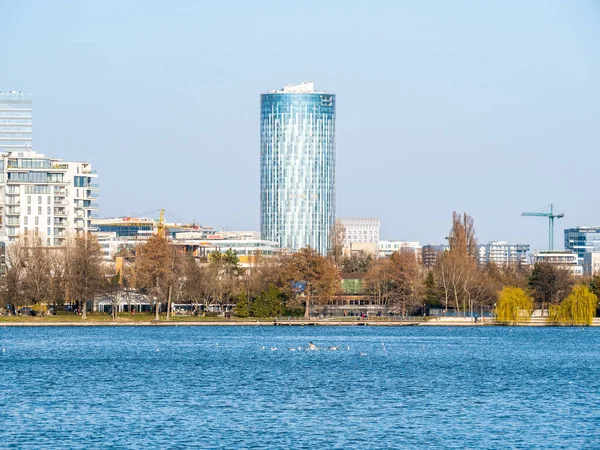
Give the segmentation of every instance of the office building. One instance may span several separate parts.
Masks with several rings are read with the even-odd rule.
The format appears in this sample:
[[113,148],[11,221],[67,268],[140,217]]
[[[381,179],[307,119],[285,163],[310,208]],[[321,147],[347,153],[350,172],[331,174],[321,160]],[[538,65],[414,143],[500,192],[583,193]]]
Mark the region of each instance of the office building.
[[564,230],[564,247],[566,251],[571,251],[578,254],[579,263],[583,264],[585,254],[594,251],[600,251],[600,226],[582,226],[580,227],[568,228]]
[[484,265],[491,263],[501,266],[516,265],[522,264],[523,265],[527,264],[527,254],[530,249],[530,245],[513,244],[509,244],[505,241],[492,241],[486,244],[477,246],[479,251],[478,256],[480,265]]
[[290,85],[261,95],[260,133],[261,137],[260,185],[261,239],[277,243],[282,248],[295,251],[307,246],[314,248],[325,255],[330,245],[330,235],[335,221],[335,95],[315,90],[313,83],[303,83],[295,86]]
[[98,185],[92,182],[98,177],[87,162],[66,162],[37,153],[31,151],[14,151],[0,154],[0,240],[11,242],[30,231],[37,231],[46,239],[47,245],[62,245],[68,235],[88,232],[92,230],[91,222],[98,207],[97,196]]
[[342,245],[344,254],[348,255],[354,252],[362,251],[370,254],[374,256],[378,256],[379,242],[381,223],[380,219],[374,218],[340,218],[335,221],[343,231],[343,240]]
[[15,91],[9,91],[7,92],[0,92],[0,153],[8,151],[23,150],[31,150],[32,146],[32,95]]

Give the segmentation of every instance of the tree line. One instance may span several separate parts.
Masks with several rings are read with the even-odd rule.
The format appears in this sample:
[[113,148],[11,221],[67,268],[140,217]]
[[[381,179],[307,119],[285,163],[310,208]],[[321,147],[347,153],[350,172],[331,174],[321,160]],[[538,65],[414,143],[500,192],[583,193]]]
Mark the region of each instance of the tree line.
[[214,251],[201,261],[163,237],[155,235],[124,255],[125,265],[115,274],[114,264],[105,265],[100,245],[92,235],[72,237],[64,247],[44,247],[41,237],[30,233],[6,248],[6,269],[0,285],[3,303],[13,310],[24,303],[42,311],[51,305],[57,308],[72,304],[85,317],[87,303],[101,294],[114,300],[113,312],[117,305],[119,291],[136,291],[150,298],[157,320],[162,309],[169,319],[172,303],[188,303],[197,311],[215,308],[232,312],[239,317],[270,317],[284,315],[303,315],[308,318],[310,314],[336,302],[341,291],[341,278],[361,278],[363,289],[362,297],[369,303],[400,315],[425,314],[435,307],[444,314],[469,315],[494,310],[501,321],[514,322],[530,315],[534,309],[548,310],[552,320],[565,323],[589,322],[596,313],[600,291],[600,276],[589,280],[575,279],[566,269],[547,263],[537,263],[533,266],[517,263],[501,266],[493,264],[480,265],[473,217],[454,212],[448,238],[448,250],[438,253],[434,268],[423,267],[417,254],[410,250],[395,252],[389,257],[377,258],[365,253],[342,254],[339,241],[328,256],[323,256],[310,247],[291,254],[255,255],[247,267],[242,267],[236,253],[230,249],[223,253]]

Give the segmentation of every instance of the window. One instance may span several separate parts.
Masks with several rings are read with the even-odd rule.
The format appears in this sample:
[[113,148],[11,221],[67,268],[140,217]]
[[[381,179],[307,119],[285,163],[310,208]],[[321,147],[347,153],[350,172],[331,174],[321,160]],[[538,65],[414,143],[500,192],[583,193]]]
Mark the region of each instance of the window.
[[42,208],[40,205],[38,208],[38,214],[40,214],[41,216],[42,212]]
[[39,218],[37,215],[35,218],[35,224],[36,226],[39,225]]
[[24,218],[24,225],[28,225],[28,218],[26,215]]
[[49,205],[47,208],[47,214],[50,215],[51,213],[51,208]]
[[51,223],[51,218],[49,217],[47,217],[47,225],[50,225]]
[[29,196],[31,195],[27,196],[27,203],[30,204],[31,204],[31,196]]
[[47,204],[51,204],[51,196],[48,196],[47,199]]
[[42,204],[42,196],[38,196],[38,204]]
[[29,205],[27,208],[27,214],[31,214],[31,208]]

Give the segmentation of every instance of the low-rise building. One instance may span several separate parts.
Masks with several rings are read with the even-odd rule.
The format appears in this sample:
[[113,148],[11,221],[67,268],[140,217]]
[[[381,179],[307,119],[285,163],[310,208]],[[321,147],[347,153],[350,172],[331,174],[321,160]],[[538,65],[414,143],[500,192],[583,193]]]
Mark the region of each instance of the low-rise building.
[[181,232],[177,233],[173,242],[175,245],[184,247],[186,252],[192,252],[197,258],[206,258],[210,252],[217,251],[224,253],[231,249],[238,255],[242,266],[250,264],[254,262],[258,256],[271,256],[281,251],[278,243],[259,239],[260,233],[256,232],[224,232],[207,237],[202,234],[202,233],[189,232]]
[[[196,258],[205,258],[210,253],[217,250],[223,253],[230,249],[237,253],[242,264],[250,264],[258,254],[269,256],[281,251],[276,243],[260,239],[260,233],[255,231],[215,231],[212,227],[195,224],[173,223],[164,223],[162,226],[168,239],[183,252],[191,252]],[[150,237],[158,232],[160,221],[154,218],[123,217],[119,218],[99,219],[94,221],[95,234],[101,246],[105,260],[110,261],[119,256],[133,257],[137,246],[147,241]]]
[[534,261],[548,263],[552,264],[569,271],[572,275],[579,276],[583,275],[583,266],[579,262],[577,253],[567,252],[561,252],[553,251],[551,252],[541,252],[534,254]]
[[396,252],[405,251],[411,251],[415,253],[420,259],[421,247],[420,242],[414,241],[406,241],[384,240],[380,240],[379,243],[379,253],[378,251],[380,257],[389,257],[392,253]]

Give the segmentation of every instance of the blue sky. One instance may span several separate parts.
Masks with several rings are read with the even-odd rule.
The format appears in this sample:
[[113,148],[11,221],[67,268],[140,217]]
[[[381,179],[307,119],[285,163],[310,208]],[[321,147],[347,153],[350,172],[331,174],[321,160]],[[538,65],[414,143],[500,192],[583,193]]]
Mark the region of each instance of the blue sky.
[[34,93],[34,149],[63,159],[88,160],[99,170],[101,216],[133,215],[163,207],[175,217],[227,229],[259,229],[259,94],[264,91],[307,80],[337,95],[337,214],[346,217],[381,217],[383,238],[443,242],[454,209],[472,214],[480,241],[507,240],[547,248],[547,220],[520,217],[521,211],[534,210],[552,202],[567,216],[557,222],[555,241],[562,245],[562,229],[567,226],[600,224],[598,169],[600,165],[600,3],[593,1],[440,1],[404,2],[306,1],[302,2],[232,1],[213,2],[93,1],[0,1],[0,90],[19,90]]

